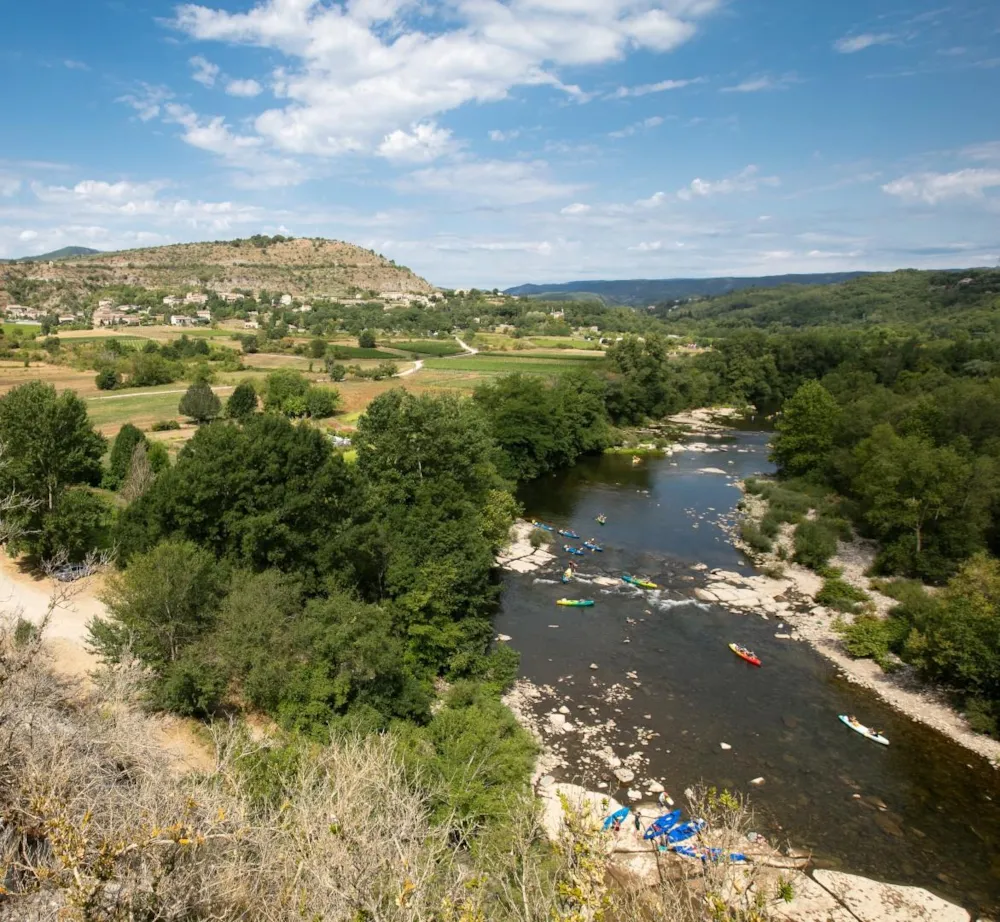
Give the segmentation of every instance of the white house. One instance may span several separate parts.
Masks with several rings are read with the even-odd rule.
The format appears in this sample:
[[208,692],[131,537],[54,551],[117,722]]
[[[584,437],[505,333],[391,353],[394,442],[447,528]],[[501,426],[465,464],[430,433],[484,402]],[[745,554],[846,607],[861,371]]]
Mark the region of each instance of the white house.
[[255,320],[248,320],[244,322],[243,327],[245,329],[252,329],[254,330],[259,329],[259,323]]
[[283,306],[290,306],[292,302],[292,296],[288,294],[283,294],[280,299],[280,304]]
[[208,295],[201,292],[190,292],[184,296],[184,302],[188,304],[206,304],[208,300]]
[[211,323],[212,318],[211,311],[207,310],[198,310],[195,315],[199,322],[207,323]]
[[174,296],[170,295],[163,298],[163,304],[169,307],[176,306],[184,303],[184,299],[178,296]]
[[192,326],[195,324],[195,318],[185,315],[172,315],[170,318],[170,325],[179,327]]

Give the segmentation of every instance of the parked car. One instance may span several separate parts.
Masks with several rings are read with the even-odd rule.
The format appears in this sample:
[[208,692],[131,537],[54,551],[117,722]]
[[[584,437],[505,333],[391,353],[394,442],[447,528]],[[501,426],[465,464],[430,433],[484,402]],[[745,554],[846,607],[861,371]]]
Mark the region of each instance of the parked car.
[[53,574],[56,579],[65,582],[71,582],[83,577],[89,575],[89,568],[83,564],[70,564],[57,569]]

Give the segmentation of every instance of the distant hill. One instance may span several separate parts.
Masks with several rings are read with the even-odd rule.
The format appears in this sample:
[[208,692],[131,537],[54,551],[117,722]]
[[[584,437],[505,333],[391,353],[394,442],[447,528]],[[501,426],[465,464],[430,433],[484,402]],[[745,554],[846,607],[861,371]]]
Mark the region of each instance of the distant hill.
[[973,336],[995,334],[1000,328],[1000,269],[968,269],[964,270],[906,270],[862,276],[839,284],[816,286],[787,285],[782,287],[745,289],[712,298],[676,305],[663,303],[654,314],[679,331],[695,331],[715,335],[738,329],[787,330],[818,328],[890,327],[904,329],[914,326],[944,332],[962,326]]
[[22,257],[11,260],[3,260],[3,262],[25,262],[54,261],[77,257],[89,256],[98,254],[102,251],[86,247],[74,246],[68,246],[51,252],[35,256]]
[[760,277],[739,277],[615,280],[598,281],[591,280],[545,285],[527,284],[507,289],[505,294],[541,298],[564,299],[568,296],[599,298],[609,303],[645,306],[661,302],[697,297],[709,297],[749,288],[771,288],[788,284],[807,285],[825,285],[851,280],[871,273],[857,271],[840,273],[795,274]]
[[74,296],[84,296],[123,285],[174,293],[203,288],[224,291],[247,289],[304,298],[371,292],[433,293],[434,286],[410,270],[372,251],[349,243],[327,239],[254,236],[247,239],[185,244],[112,252],[89,252],[93,255],[73,256],[51,263],[38,256],[29,263],[21,262],[0,265],[0,304],[6,290],[9,300],[41,307],[54,307]]

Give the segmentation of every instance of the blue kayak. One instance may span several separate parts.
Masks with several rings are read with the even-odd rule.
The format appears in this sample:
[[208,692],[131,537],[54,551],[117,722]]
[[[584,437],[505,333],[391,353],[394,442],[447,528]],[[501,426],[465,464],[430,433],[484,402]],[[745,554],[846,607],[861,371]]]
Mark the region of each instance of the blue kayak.
[[705,820],[695,820],[680,825],[670,829],[667,833],[667,839],[669,843],[676,844],[691,838],[697,834],[705,825]]
[[580,549],[568,545],[564,545],[564,550],[569,553],[579,556],[585,556],[584,552]]
[[558,534],[564,537],[577,540],[581,537],[571,530],[565,530],[559,529]]
[[603,547],[599,546],[588,541],[583,542],[584,547],[589,549],[594,552],[603,552]]
[[623,822],[628,816],[630,812],[630,807],[625,807],[606,817],[603,827],[606,830],[610,829],[614,824],[615,821]]
[[531,524],[536,528],[551,532],[555,530],[553,526],[537,521],[533,520]]
[[644,834],[645,839],[650,840],[658,837],[666,833],[671,829],[678,824],[681,816],[681,810],[677,809],[658,818],[651,823]]
[[676,853],[687,857],[699,859],[706,863],[709,859],[715,862],[726,859],[732,862],[747,862],[750,860],[742,853],[726,853],[722,849],[703,847],[698,848],[682,845],[677,845],[672,850]]

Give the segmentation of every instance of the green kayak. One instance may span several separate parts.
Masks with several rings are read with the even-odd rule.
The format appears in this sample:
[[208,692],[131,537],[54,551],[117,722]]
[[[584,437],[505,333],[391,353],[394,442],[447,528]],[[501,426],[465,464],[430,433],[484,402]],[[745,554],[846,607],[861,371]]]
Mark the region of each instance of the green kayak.
[[564,598],[558,600],[556,604],[569,607],[590,607],[595,605],[594,601],[589,599],[581,600],[576,600]]

